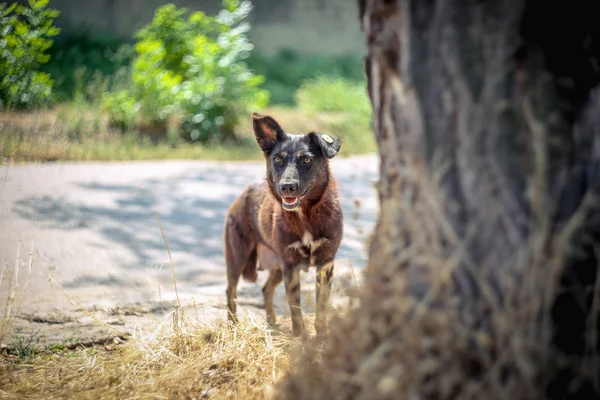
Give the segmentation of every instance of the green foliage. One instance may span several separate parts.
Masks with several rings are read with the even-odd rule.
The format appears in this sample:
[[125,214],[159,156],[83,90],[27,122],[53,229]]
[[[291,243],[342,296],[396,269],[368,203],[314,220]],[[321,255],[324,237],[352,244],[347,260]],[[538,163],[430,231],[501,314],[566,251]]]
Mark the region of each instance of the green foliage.
[[[215,16],[208,16],[202,12],[192,12],[186,20],[188,9],[178,9],[174,4],[168,4],[157,9],[154,19],[136,34],[137,42],[135,46],[136,57],[132,67],[133,96],[134,102],[139,104],[142,117],[160,125],[165,123],[172,115],[180,117],[182,131],[188,139],[206,142],[216,139],[222,140],[234,137],[234,129],[241,115],[247,115],[249,109],[258,109],[268,105],[269,93],[258,87],[265,79],[253,73],[244,62],[253,47],[246,36],[250,26],[243,21],[252,9],[250,1],[225,0],[223,9]],[[123,101],[132,102],[123,97]]]
[[[218,129],[226,137],[231,137],[240,117],[247,116],[249,107],[255,110],[266,106],[269,101],[269,93],[257,87],[264,81],[264,77],[251,72],[244,63],[240,62],[252,48],[245,35],[249,27],[241,25],[236,28],[219,33],[217,41],[206,40],[206,36],[195,38],[195,45],[191,56],[187,59],[189,63],[189,68],[186,75],[188,79],[181,86],[181,93],[184,116],[184,129],[190,133],[192,140],[199,140],[206,141],[211,139],[211,133]],[[225,15],[221,23],[225,24],[227,20]]]
[[37,347],[36,347],[39,343],[39,339],[36,335],[32,335],[28,337],[22,333],[22,328],[16,328],[12,339],[11,352],[14,355],[20,360],[31,358],[35,356],[37,352]]
[[367,116],[359,114],[344,113],[340,118],[334,120],[329,123],[329,132],[335,135],[343,138],[344,142],[341,152],[342,155],[360,154],[374,152],[377,150],[375,139],[371,127],[371,115]]
[[186,21],[185,16],[189,11],[184,8],[179,9],[173,4],[168,4],[157,9],[153,20],[147,25],[139,30],[135,36],[139,41],[136,46],[136,50],[138,54],[138,62],[145,56],[152,58],[156,57],[160,53],[160,57],[156,60],[161,62],[161,66],[167,70],[181,72],[187,68],[183,58],[192,52],[191,43],[188,39],[188,35],[194,35],[194,31],[197,27],[190,21]]
[[[69,33],[55,43],[49,51],[52,59],[41,67],[42,71],[50,73],[55,82],[54,95],[60,100],[65,101],[72,100],[82,92],[82,85],[86,100],[91,100],[89,86],[93,86],[95,77],[100,73],[107,82],[109,90],[122,90],[131,88],[131,66],[135,53],[134,46],[119,38],[90,32],[85,29]],[[336,56],[303,54],[291,49],[285,49],[272,56],[259,53],[255,48],[244,61],[250,70],[267,78],[259,87],[270,93],[270,104],[295,105],[294,95],[297,89],[306,81],[318,76],[339,77],[354,82],[364,82],[363,62],[360,56],[349,54]],[[168,63],[175,64],[172,60],[181,59],[175,46],[170,45],[170,50]],[[169,37],[174,36],[176,31],[165,30],[164,32],[151,31],[154,36],[160,35]],[[75,79],[78,70],[85,67],[82,83]]]
[[[42,71],[49,73],[55,81],[54,94],[61,101],[73,100],[82,89],[78,85],[83,86],[84,90],[93,84],[99,73],[109,82],[109,90],[119,90],[128,89],[131,84],[130,68],[133,59],[134,47],[120,39],[90,34],[86,30],[69,34],[53,45],[49,52],[52,59],[41,67]],[[267,79],[259,86],[270,93],[270,104],[295,105],[294,93],[305,81],[319,76],[340,77],[355,82],[363,81],[363,64],[360,57],[351,55],[333,56],[303,55],[291,50],[283,50],[274,56],[266,56],[254,50],[245,61],[250,69]],[[77,73],[82,67],[86,67],[82,83],[76,80]],[[88,99],[90,92],[84,96]]]
[[49,38],[58,34],[60,30],[53,25],[55,18],[59,15],[58,11],[46,8],[49,0],[28,0],[28,7],[15,3],[8,6],[0,2],[0,109],[26,108],[40,105],[47,101],[51,95],[53,82],[49,74],[39,71],[40,66],[48,61],[50,56],[46,53],[54,42]]
[[54,95],[58,101],[82,100],[93,101],[98,99],[102,89],[98,87],[98,82],[103,81],[104,90],[122,90],[130,86],[130,68],[134,54],[133,45],[115,36],[93,33],[86,29],[78,29],[60,37],[49,51],[51,57],[50,61],[42,66],[41,70],[50,74],[55,81]]
[[365,83],[356,83],[340,78],[319,77],[305,82],[296,93],[296,100],[300,109],[306,112],[346,112],[358,115],[369,116],[371,112],[371,108],[368,97]]
[[145,117],[153,121],[160,122],[164,122],[170,115],[179,110],[180,101],[179,96],[179,86],[183,80],[183,76],[165,67],[165,61],[169,53],[159,40],[143,40],[135,45],[138,56],[135,60],[132,68],[133,88],[133,93],[135,100],[140,102],[142,111]]
[[111,93],[104,95],[102,103],[103,109],[105,111],[111,116],[111,124],[123,131],[128,131],[134,127],[136,120],[136,116],[139,106],[126,90],[122,90],[117,92]]
[[303,54],[291,49],[282,49],[274,56],[267,56],[254,52],[247,60],[249,67],[258,73],[266,76],[266,80],[262,87],[271,92],[271,100],[273,104],[280,104],[293,105],[295,100],[294,96],[296,91],[305,81],[313,79],[319,76],[336,77],[343,78],[353,82],[364,82],[363,62],[360,56],[350,54],[335,56],[328,56]]
[[327,113],[339,117],[331,119],[329,126],[331,132],[344,138],[343,151],[353,154],[372,151],[376,150],[374,138],[371,129],[371,120],[372,112],[370,102],[367,94],[365,82],[360,83],[352,82],[341,78],[319,77],[304,83],[295,95],[298,106],[300,110],[310,115]]

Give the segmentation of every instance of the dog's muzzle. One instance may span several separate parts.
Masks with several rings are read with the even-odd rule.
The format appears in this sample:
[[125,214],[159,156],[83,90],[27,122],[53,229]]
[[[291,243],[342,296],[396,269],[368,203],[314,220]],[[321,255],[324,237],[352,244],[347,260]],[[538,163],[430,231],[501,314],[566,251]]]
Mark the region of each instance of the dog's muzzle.
[[291,211],[297,208],[300,204],[302,198],[300,197],[282,197],[282,205],[285,210]]

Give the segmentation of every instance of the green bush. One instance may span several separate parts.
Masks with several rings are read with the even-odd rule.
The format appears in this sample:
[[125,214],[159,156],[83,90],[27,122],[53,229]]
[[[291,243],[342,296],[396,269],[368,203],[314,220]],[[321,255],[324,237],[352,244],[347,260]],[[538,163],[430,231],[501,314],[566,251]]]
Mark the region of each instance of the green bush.
[[124,40],[113,35],[93,33],[89,29],[81,28],[60,36],[49,50],[50,61],[42,66],[41,70],[50,74],[55,81],[54,90],[54,97],[59,101],[82,100],[93,101],[100,97],[96,87],[99,80],[105,81],[109,90],[119,91],[130,87],[130,68],[134,53],[133,46]]
[[258,109],[267,105],[270,93],[258,87],[265,80],[262,76],[254,74],[243,61],[254,47],[249,43],[246,34],[250,26],[243,21],[251,10],[250,1],[224,0],[224,8],[215,16],[208,16],[202,12],[192,12],[186,20],[188,9],[179,9],[171,3],[157,9],[153,20],[136,34],[136,57],[132,66],[133,97],[139,104],[142,118],[163,126],[170,116],[178,116],[181,123],[181,129],[187,139],[205,141],[234,138],[234,128],[240,116],[247,114],[249,109]]
[[39,71],[39,67],[50,59],[46,52],[54,42],[49,38],[59,34],[59,29],[53,25],[54,19],[59,15],[58,11],[46,8],[49,0],[28,0],[28,7],[15,3],[8,6],[4,3],[0,3],[0,109],[25,108],[39,106],[48,100],[52,92],[53,81],[49,74]]
[[105,94],[102,99],[102,105],[103,111],[107,112],[111,119],[111,125],[116,127],[123,131],[129,131],[134,127],[136,120],[136,115],[140,105],[132,98],[126,90],[121,90],[121,91]]

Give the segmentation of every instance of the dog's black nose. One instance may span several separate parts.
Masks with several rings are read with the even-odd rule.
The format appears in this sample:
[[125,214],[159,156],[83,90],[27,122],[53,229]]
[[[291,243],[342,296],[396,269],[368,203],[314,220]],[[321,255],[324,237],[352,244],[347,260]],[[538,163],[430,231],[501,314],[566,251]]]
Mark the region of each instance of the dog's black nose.
[[282,193],[287,194],[292,194],[296,191],[298,186],[297,183],[283,183],[281,184],[280,185],[280,189]]

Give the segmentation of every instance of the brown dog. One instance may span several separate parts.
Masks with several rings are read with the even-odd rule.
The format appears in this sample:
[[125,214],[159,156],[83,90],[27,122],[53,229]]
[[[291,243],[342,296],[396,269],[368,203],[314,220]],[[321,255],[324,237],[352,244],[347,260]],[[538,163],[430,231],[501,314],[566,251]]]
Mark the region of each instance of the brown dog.
[[267,173],[265,182],[248,186],[229,208],[225,222],[225,254],[228,281],[227,302],[230,320],[236,321],[236,304],[237,286],[240,276],[254,283],[257,278],[257,260],[261,270],[270,270],[270,275],[262,290],[264,298],[268,324],[274,325],[276,320],[273,305],[274,294],[277,286],[283,279],[291,312],[293,335],[299,336],[304,328],[300,302],[300,269],[307,271],[310,266],[317,267],[316,290],[317,312],[315,326],[319,336],[326,332],[326,310],[328,306],[334,267],[334,260],[343,234],[343,216],[335,181],[330,170],[329,160],[337,154],[341,145],[341,139],[314,132],[303,135],[286,134],[272,117],[252,113],[253,125],[256,139],[265,156]]

